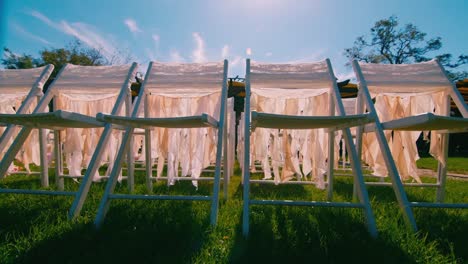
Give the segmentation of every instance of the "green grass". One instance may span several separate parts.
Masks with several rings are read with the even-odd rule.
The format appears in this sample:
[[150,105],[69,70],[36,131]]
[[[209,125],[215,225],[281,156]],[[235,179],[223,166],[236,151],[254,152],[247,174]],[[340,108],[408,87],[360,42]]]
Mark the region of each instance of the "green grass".
[[[104,186],[103,182],[93,185],[80,217],[74,221],[67,221],[67,212],[72,202],[71,198],[4,194],[0,195],[0,263],[259,263],[293,263],[297,262],[340,263],[468,263],[467,241],[468,237],[468,210],[450,209],[414,209],[415,215],[420,231],[414,234],[406,229],[391,188],[381,187],[368,187],[370,197],[379,230],[379,237],[373,240],[367,233],[362,212],[357,209],[335,209],[275,206],[251,206],[251,231],[248,240],[241,236],[242,196],[242,187],[237,169],[229,187],[229,199],[221,202],[218,225],[214,228],[209,225],[209,202],[163,201],[114,201],[101,230],[95,230],[92,224]],[[309,186],[282,186],[252,185],[252,197],[271,199],[325,200],[325,192]],[[202,182],[196,191],[189,182],[181,182],[169,189],[163,182],[154,186],[154,193],[191,194],[210,194],[212,186],[209,182]],[[468,203],[468,181],[449,180],[447,186],[447,202],[455,201]],[[352,201],[352,180],[348,177],[337,177],[334,195],[336,201]],[[1,182],[0,187],[25,188],[35,183],[34,188],[39,188],[37,177],[11,176]],[[424,188],[407,188],[410,200],[432,201],[436,190]],[[144,177],[138,174],[136,193],[144,193]],[[67,180],[66,189],[77,190],[78,184]],[[116,188],[119,193],[128,192],[124,183]]]
[[[468,158],[458,157],[453,157],[449,158],[447,163],[448,167],[448,171],[450,172],[462,174],[468,174]],[[420,158],[417,162],[417,164],[418,168],[425,169],[429,169],[435,171],[437,170],[437,160],[431,157],[426,157],[424,158]]]

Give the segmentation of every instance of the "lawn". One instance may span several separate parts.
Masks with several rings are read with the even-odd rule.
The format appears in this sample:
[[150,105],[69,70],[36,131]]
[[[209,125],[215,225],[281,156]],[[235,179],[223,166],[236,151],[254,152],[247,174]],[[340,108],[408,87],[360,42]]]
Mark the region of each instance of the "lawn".
[[[92,225],[104,184],[94,184],[81,215],[76,221],[67,221],[67,212],[72,202],[71,198],[2,194],[0,200],[0,263],[229,263],[293,263],[297,262],[370,263],[468,263],[468,210],[452,209],[414,209],[415,215],[420,231],[414,234],[405,228],[391,188],[385,187],[368,187],[379,231],[379,238],[373,239],[367,234],[362,213],[357,209],[336,209],[270,206],[251,206],[251,232],[248,240],[241,236],[242,190],[238,169],[229,186],[229,199],[221,203],[218,225],[214,228],[209,225],[209,202],[165,201],[114,201],[102,229],[96,231]],[[256,198],[280,198],[308,200],[325,200],[325,192],[309,186],[280,186],[252,185],[252,196]],[[181,182],[168,189],[164,182],[154,186],[154,193],[194,194],[210,194],[212,185],[207,182],[202,182],[196,191],[189,182]],[[468,202],[468,181],[452,179],[447,182],[447,201]],[[337,177],[334,196],[337,201],[352,201],[352,180],[348,177]],[[33,181],[38,185],[37,177],[12,176],[0,183],[0,187],[20,188],[30,186]],[[421,201],[432,201],[435,196],[435,189],[407,188],[409,199]],[[144,194],[144,180],[142,175],[138,175],[136,192]],[[468,171],[467,159],[449,160],[459,164],[462,171]],[[65,187],[71,190],[77,189],[78,185],[70,180]],[[126,193],[126,184],[117,186],[118,192]]]
[[[468,158],[458,157],[451,157],[447,163],[448,169],[449,172],[468,175]],[[420,158],[417,162],[417,164],[418,168],[425,169],[430,169],[436,171],[437,169],[437,160],[431,157],[423,157],[425,158]]]

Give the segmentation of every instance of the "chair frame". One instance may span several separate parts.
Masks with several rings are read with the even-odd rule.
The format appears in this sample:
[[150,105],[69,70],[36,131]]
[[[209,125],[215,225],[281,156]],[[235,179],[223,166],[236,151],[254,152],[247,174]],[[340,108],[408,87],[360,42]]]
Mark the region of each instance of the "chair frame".
[[[300,121],[303,124],[298,128],[302,129],[311,128],[328,128],[330,141],[335,135],[335,130],[342,129],[347,147],[350,152],[350,158],[353,169],[354,182],[360,203],[321,201],[301,201],[279,200],[254,200],[250,199],[250,136],[251,128],[251,119],[256,118],[253,114],[251,118],[250,99],[251,93],[250,59],[246,60],[246,95],[244,115],[245,119],[245,126],[243,173],[243,224],[242,231],[244,236],[248,236],[249,230],[249,209],[250,205],[278,205],[299,206],[322,207],[362,208],[366,217],[368,233],[373,237],[377,237],[377,229],[374,216],[372,212],[368,195],[364,182],[362,170],[360,164],[349,127],[357,126],[363,123],[368,123],[372,121],[367,115],[353,116],[346,116],[345,111],[330,61],[326,59],[330,81],[330,119],[345,121],[349,120],[348,118],[356,118],[361,121],[344,127],[336,124],[323,125],[319,124],[324,121],[324,117],[303,117],[287,116],[292,120]],[[329,162],[328,171],[328,198],[331,199],[331,191],[333,187],[333,162]],[[333,144],[329,144],[329,160],[333,160]],[[286,116],[282,115],[267,114],[272,118],[276,117],[279,122]],[[335,116],[335,106],[339,116]],[[299,127],[289,127],[292,129]]]
[[[468,130],[468,108],[456,86],[449,79],[446,72],[440,62],[435,60],[439,68],[449,83],[451,84],[444,102],[443,116],[437,116],[430,113],[398,119],[382,123],[377,115],[368,87],[365,77],[357,60],[353,60],[352,64],[358,80],[359,89],[358,98],[358,111],[363,112],[366,106],[370,115],[373,115],[375,119],[374,127],[359,127],[357,134],[357,146],[361,153],[362,134],[368,132],[375,132],[391,179],[391,183],[379,182],[365,183],[369,185],[382,186],[392,186],[397,197],[398,202],[408,225],[414,231],[418,230],[415,221],[411,208],[417,207],[440,208],[468,208],[468,203],[443,203],[445,195],[445,189],[447,174],[447,170],[446,163],[448,155],[448,133],[464,131]],[[386,139],[383,133],[384,130],[399,130],[416,131],[425,126],[430,130],[434,129],[439,131],[444,132],[441,136],[442,151],[445,164],[438,162],[437,177],[437,184],[425,183],[402,183],[397,168]],[[424,202],[410,202],[407,197],[403,186],[416,187],[437,187],[436,203]],[[441,125],[437,125],[430,127],[426,125],[437,123],[437,120],[447,120],[455,122],[460,122],[460,128],[452,129],[446,129]],[[450,112],[450,98],[452,98],[464,118],[458,118],[448,117]]]
[[[56,96],[60,87],[54,87],[67,67],[68,63],[60,70],[55,79],[41,99],[32,114],[8,115],[2,115],[1,118],[17,125],[22,125],[23,127],[17,136],[0,163],[0,175],[3,175],[10,164],[32,130],[36,128],[50,128],[54,129],[54,149],[56,161],[55,172],[55,179],[58,191],[50,190],[7,189],[0,189],[0,193],[18,193],[23,194],[46,195],[73,196],[75,197],[69,213],[69,218],[72,219],[78,216],[81,210],[88,193],[92,180],[92,175],[99,169],[103,151],[107,145],[112,128],[112,124],[106,124],[96,120],[96,118],[72,112],[57,110],[53,112],[44,112],[49,104]],[[77,127],[81,128],[94,127],[103,127],[104,129],[79,187],[78,191],[64,191],[64,183],[63,166],[60,141],[58,129],[68,128],[66,127]],[[115,104],[111,113],[118,113],[125,103],[128,115],[130,111],[131,103],[130,81],[136,74],[137,64],[133,63],[129,68],[126,78],[123,82]],[[41,170],[44,177],[48,177],[48,168],[44,164]],[[70,126],[56,126],[57,122],[65,122]]]
[[[145,79],[141,87],[130,119],[126,119],[108,115],[98,114],[96,118],[109,124],[118,124],[126,127],[121,146],[116,157],[115,164],[112,170],[99,206],[94,225],[98,228],[102,226],[112,200],[118,199],[137,200],[178,200],[211,201],[211,209],[210,224],[215,225],[217,221],[219,204],[219,199],[220,181],[223,152],[226,153],[226,138],[223,136],[226,131],[225,121],[226,117],[227,91],[227,78],[228,62],[224,59],[223,74],[223,80],[221,86],[221,101],[220,115],[217,121],[205,114],[198,116],[181,117],[159,118],[138,118],[142,102],[144,102],[145,117],[148,117],[148,96],[150,92],[146,89],[146,85],[153,67],[153,62],[150,62]],[[146,174],[146,186],[151,194],[153,185],[151,157],[150,128],[155,127],[180,128],[201,127],[218,127],[216,159],[213,192],[212,196],[192,195],[152,195],[130,194],[114,194],[118,174],[124,154],[132,143],[131,140],[136,127],[141,128],[145,128]],[[228,171],[226,155],[224,155],[224,171],[223,169],[224,180],[225,198],[227,194]]]
[[[44,94],[42,89],[54,69],[54,65],[49,64],[46,65],[41,74],[37,79],[32,86],[30,91],[26,97],[17,111],[16,114],[24,114],[29,108],[32,104],[35,98],[38,102]],[[0,149],[1,153],[5,149],[7,144],[14,135],[15,129],[18,126],[14,124],[8,124],[0,139]],[[40,129],[39,133],[40,162],[42,168],[46,163],[46,134],[44,130]],[[45,176],[44,169],[40,172],[41,178],[41,187],[49,187],[49,182],[48,177]],[[0,179],[3,179],[7,173],[6,169],[5,171],[0,172]]]

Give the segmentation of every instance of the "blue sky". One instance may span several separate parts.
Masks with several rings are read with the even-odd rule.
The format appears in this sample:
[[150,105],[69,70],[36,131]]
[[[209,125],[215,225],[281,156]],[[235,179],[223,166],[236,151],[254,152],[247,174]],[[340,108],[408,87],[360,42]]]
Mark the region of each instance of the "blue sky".
[[468,53],[468,23],[465,14],[468,9],[468,0],[352,0],[202,0],[198,1],[140,0],[114,0],[110,1],[76,0],[0,0],[0,46],[5,46],[17,53],[25,53],[37,56],[39,51],[46,47],[58,48],[64,46],[76,37],[91,47],[101,47],[107,57],[119,50],[127,50],[136,62],[147,64],[150,60],[169,61],[215,61],[227,57],[230,62],[230,75],[244,75],[244,62],[246,57],[265,62],[304,62],[330,58],[339,79],[353,77],[351,69],[344,66],[347,60],[342,54],[344,49],[352,46],[357,36],[368,34],[370,29],[377,20],[394,15],[398,17],[401,24],[413,23],[430,38],[440,36],[443,43],[440,53],[450,52],[455,56]]

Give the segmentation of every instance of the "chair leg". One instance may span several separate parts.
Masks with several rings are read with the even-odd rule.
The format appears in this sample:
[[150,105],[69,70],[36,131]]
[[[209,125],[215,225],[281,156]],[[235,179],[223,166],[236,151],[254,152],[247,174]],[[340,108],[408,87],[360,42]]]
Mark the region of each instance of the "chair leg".
[[216,225],[217,220],[218,216],[219,202],[220,180],[221,174],[221,162],[223,151],[223,128],[222,128],[218,130],[218,137],[216,157],[216,163],[214,179],[213,186],[213,190],[211,208],[211,213],[210,222],[212,226]]
[[2,153],[6,147],[11,138],[17,130],[17,127],[13,125],[8,125],[0,137],[0,153]]
[[228,198],[228,192],[229,176],[228,171],[229,169],[224,166],[223,169],[223,198],[226,202]]
[[216,225],[218,216],[219,204],[219,200],[220,182],[220,178],[221,170],[218,166],[215,170],[215,174],[213,186],[213,190],[211,206],[211,211],[210,222],[212,226]]
[[133,128],[128,128],[125,133],[122,139],[122,143],[114,161],[114,165],[111,172],[108,180],[106,186],[104,193],[100,202],[97,215],[95,219],[94,224],[96,228],[100,228],[103,222],[109,208],[110,202],[109,196],[114,192],[115,188],[118,178],[119,173],[122,168],[122,162],[126,153],[129,148],[130,142],[133,135]]
[[328,141],[329,145],[328,152],[329,153],[328,158],[328,164],[327,183],[327,200],[330,201],[333,199],[333,190],[334,170],[334,143],[335,131],[332,131],[328,133],[329,140]]
[[61,146],[60,139],[60,132],[58,131],[54,131],[54,140],[55,170],[55,182],[58,190],[64,190],[64,180],[61,176],[63,175],[63,159]]
[[376,124],[376,134],[379,145],[383,155],[392,184],[393,189],[401,210],[403,214],[405,220],[408,225],[414,232],[417,231],[417,227],[412,210],[411,205],[407,197],[396,166],[386,139],[380,124]]
[[437,188],[436,202],[439,203],[443,203],[445,198],[445,189],[447,173],[447,166],[448,148],[449,138],[448,134],[442,134],[441,137],[441,141],[443,154],[443,158],[445,162],[445,166],[442,162],[438,162],[438,167],[437,174],[439,186]]
[[368,230],[371,236],[375,238],[378,234],[377,228],[374,215],[371,208],[367,190],[365,184],[363,176],[363,172],[358,158],[356,149],[353,144],[352,139],[351,133],[349,129],[344,129],[344,135],[345,141],[347,146],[353,173],[356,192],[361,204],[364,206],[364,211],[366,218]]
[[[133,154],[132,147],[129,147],[127,151],[127,179],[128,189],[130,193],[133,193],[134,191],[134,166],[134,158]],[[131,136],[129,146],[133,146],[134,140],[133,136],[132,138]]]
[[49,185],[48,161],[47,158],[47,144],[46,131],[43,129],[39,129],[38,134],[39,132],[39,138],[40,158],[40,162],[41,172],[40,170],[41,176],[41,186],[44,187],[48,187]]
[[[250,128],[246,127],[246,135],[244,139],[244,153],[243,176],[243,203],[242,232],[244,237],[248,237],[249,233],[249,221],[250,191],[250,137],[250,133],[248,133]],[[247,120],[246,123],[249,122],[251,120]],[[249,119],[247,116],[246,119]]]
[[[98,143],[95,151],[90,162],[76,195],[69,212],[69,218],[72,219],[76,218],[79,215],[92,183],[93,176],[97,171],[99,169],[100,163],[104,149],[108,144],[112,128],[109,123],[105,128]],[[114,167],[118,167],[119,164],[115,164]]]
[[223,199],[226,201],[228,198],[228,188],[230,172],[230,166],[228,154],[228,142],[227,138],[228,136],[227,131],[227,127],[225,124],[224,129],[223,146],[223,195]]
[[145,157],[146,177],[146,185],[148,193],[152,193],[153,189],[152,173],[153,173],[152,163],[151,144],[151,132],[149,129],[145,129]]
[[23,127],[3,157],[3,158],[0,163],[0,179],[3,179],[7,173],[7,171],[9,167],[13,162],[17,154],[30,134],[32,130],[32,128],[28,127]]

